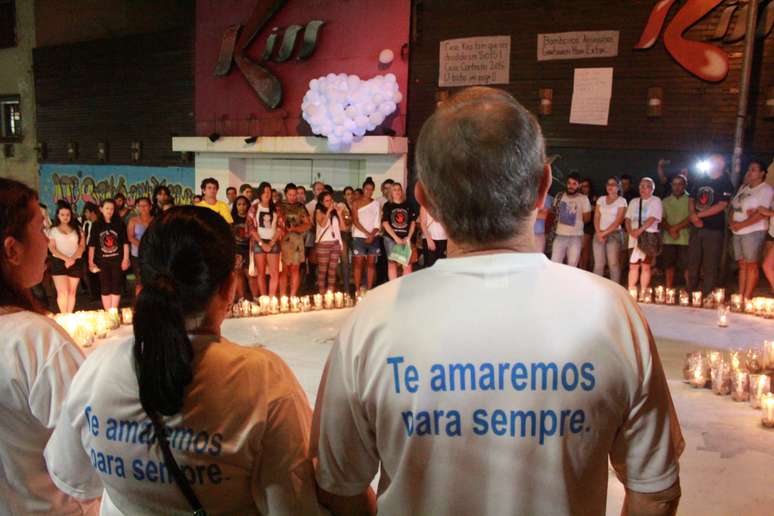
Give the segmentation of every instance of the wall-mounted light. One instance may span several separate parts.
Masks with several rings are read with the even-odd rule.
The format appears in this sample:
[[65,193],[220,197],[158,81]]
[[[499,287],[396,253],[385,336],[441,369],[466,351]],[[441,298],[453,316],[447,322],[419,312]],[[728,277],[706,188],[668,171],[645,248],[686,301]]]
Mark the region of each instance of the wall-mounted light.
[[436,101],[436,105],[437,107],[441,105],[441,104],[449,99],[449,91],[447,90],[437,90],[435,95]]
[[542,116],[547,116],[552,114],[553,100],[553,89],[549,88],[540,88],[539,91],[539,114]]
[[108,155],[108,146],[107,142],[97,142],[97,159],[102,162],[107,161]]
[[647,116],[650,118],[662,117],[663,99],[663,88],[659,87],[648,87],[647,104]]
[[78,146],[77,142],[68,142],[67,151],[68,159],[73,160],[77,159],[78,157]]
[[36,152],[37,160],[42,161],[47,158],[47,145],[45,142],[39,141],[34,148]]
[[131,160],[134,162],[140,161],[142,154],[142,143],[139,141],[132,141],[130,147]]
[[15,153],[15,148],[14,144],[10,143],[7,143],[3,145],[3,156],[6,158],[10,158],[14,157]]
[[774,86],[769,86],[767,89],[765,104],[766,105],[765,112],[765,118],[774,118]]

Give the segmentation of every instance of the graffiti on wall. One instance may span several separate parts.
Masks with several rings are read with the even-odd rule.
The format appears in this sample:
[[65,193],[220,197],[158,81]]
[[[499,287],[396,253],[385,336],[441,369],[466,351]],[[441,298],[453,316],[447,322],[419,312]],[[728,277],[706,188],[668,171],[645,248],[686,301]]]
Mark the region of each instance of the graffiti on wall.
[[58,200],[64,200],[72,204],[78,213],[86,202],[98,204],[105,199],[114,197],[119,192],[126,196],[128,206],[133,206],[137,198],[151,197],[154,188],[159,185],[166,185],[170,190],[176,204],[191,204],[194,194],[194,169],[189,167],[151,167],[55,164],[40,166],[41,201],[52,209]]

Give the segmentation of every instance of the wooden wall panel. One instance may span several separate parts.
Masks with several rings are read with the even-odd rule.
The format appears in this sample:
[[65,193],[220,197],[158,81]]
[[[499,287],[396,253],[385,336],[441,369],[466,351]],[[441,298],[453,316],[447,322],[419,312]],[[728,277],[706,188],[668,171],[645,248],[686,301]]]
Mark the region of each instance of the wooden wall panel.
[[35,49],[33,54],[37,109],[37,138],[47,144],[48,156],[43,162],[68,162],[67,143],[73,140],[79,147],[78,163],[97,163],[97,142],[106,141],[109,145],[109,163],[131,164],[130,146],[132,141],[142,141],[142,165],[168,165],[180,163],[180,154],[171,151],[171,135],[194,135],[193,103],[194,99],[194,57],[193,26],[184,29]]

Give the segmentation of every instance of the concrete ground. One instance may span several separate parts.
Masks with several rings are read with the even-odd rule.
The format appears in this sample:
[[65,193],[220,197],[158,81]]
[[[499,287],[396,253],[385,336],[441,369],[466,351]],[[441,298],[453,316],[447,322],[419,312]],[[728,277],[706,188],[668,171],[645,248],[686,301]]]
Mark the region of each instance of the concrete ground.
[[[715,396],[710,389],[697,390],[682,382],[683,359],[687,352],[702,349],[733,349],[758,344],[764,340],[774,338],[774,321],[731,313],[729,327],[721,329],[716,326],[716,313],[711,310],[645,305],[641,308],[649,320],[666,371],[672,395],[686,442],[686,448],[681,459],[681,481],[683,494],[678,515],[725,516],[736,515],[761,516],[774,514],[774,485],[771,480],[774,469],[774,429],[763,428],[760,423],[760,411],[752,409],[748,403],[735,403],[727,396]],[[310,403],[314,403],[323,366],[340,324],[349,313],[349,309],[305,314],[292,314],[250,319],[231,319],[224,322],[223,335],[233,341],[249,346],[261,343],[282,357],[292,368],[309,397]],[[624,490],[611,469],[608,487],[608,515],[618,515],[622,506]],[[130,334],[130,328],[124,327],[117,333]]]

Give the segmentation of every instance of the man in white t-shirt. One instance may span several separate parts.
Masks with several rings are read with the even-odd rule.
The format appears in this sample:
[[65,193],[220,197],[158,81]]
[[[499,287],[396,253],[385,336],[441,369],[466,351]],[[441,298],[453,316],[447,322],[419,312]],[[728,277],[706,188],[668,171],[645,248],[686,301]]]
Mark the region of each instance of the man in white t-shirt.
[[538,123],[509,93],[481,87],[464,90],[437,110],[424,125],[418,141],[416,199],[448,232],[449,257],[429,268],[391,282],[370,292],[342,328],[323,373],[314,417],[312,441],[320,499],[336,514],[376,511],[368,486],[379,470],[378,514],[604,514],[609,459],[626,488],[626,505],[632,513],[673,514],[679,498],[678,457],[684,445],[663,370],[646,320],[624,289],[591,273],[553,263],[534,251],[532,232],[536,210],[542,206],[552,180],[550,166],[545,164],[544,143]]
[[580,182],[580,176],[574,172],[568,175],[565,192],[559,194],[554,202],[556,209],[556,230],[553,242],[551,260],[557,263],[564,263],[566,257],[567,265],[577,267],[580,258],[584,228],[584,224],[590,221],[592,216],[592,208],[588,197],[579,192]]
[[751,298],[759,278],[759,267],[763,257],[764,246],[769,225],[769,220],[758,212],[759,207],[769,207],[774,196],[774,189],[765,182],[767,171],[759,161],[752,161],[749,166],[743,183],[731,201],[732,215],[729,227],[733,233],[733,240],[734,256],[739,266],[739,291],[745,299]]

